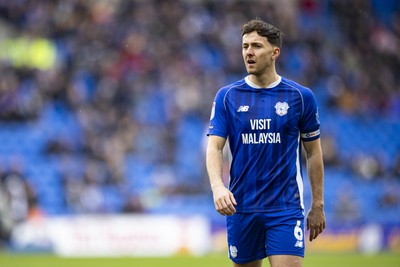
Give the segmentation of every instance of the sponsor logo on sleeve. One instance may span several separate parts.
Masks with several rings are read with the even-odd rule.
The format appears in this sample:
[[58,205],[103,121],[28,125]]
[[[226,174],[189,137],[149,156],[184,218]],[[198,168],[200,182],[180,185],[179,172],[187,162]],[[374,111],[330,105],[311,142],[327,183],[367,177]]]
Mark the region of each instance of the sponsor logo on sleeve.
[[212,120],[214,118],[215,114],[215,110],[216,102],[213,102],[211,113],[210,120]]
[[301,136],[302,138],[306,138],[306,139],[314,137],[319,135],[320,134],[320,130],[319,129],[313,132],[307,133],[302,133]]

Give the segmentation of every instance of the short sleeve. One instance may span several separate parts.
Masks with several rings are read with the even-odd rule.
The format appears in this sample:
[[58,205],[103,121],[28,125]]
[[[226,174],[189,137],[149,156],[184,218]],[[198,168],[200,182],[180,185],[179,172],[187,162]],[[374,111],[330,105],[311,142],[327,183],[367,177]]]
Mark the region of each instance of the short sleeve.
[[303,97],[303,101],[304,109],[300,124],[301,137],[303,141],[312,141],[318,139],[320,136],[320,124],[317,103],[314,95],[310,89],[304,90],[302,95]]
[[212,107],[209,127],[207,135],[217,135],[224,138],[227,138],[228,134],[227,119],[227,112],[224,104],[224,100],[226,92],[227,91],[220,89],[222,90],[219,90],[215,97]]

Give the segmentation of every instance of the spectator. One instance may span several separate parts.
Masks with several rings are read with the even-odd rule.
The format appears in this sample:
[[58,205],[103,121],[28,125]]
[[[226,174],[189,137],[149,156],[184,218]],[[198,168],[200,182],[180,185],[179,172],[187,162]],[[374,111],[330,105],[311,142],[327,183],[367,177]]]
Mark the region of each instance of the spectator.
[[[400,25],[398,0],[385,1],[392,9],[384,11],[377,1],[343,1],[339,0],[257,1],[248,6],[244,1],[161,1],[157,0],[139,1],[91,1],[71,0],[33,1],[0,1],[0,121],[11,124],[22,122],[25,128],[21,130],[33,149],[21,152],[27,145],[22,143],[19,152],[33,165],[36,159],[61,161],[64,157],[82,160],[82,165],[93,161],[108,175],[100,181],[85,181],[79,175],[68,178],[65,187],[68,209],[78,213],[86,211],[81,205],[84,197],[82,188],[88,187],[98,200],[99,207],[85,207],[93,211],[103,210],[100,188],[106,184],[121,188],[130,181],[135,185],[138,179],[148,180],[149,184],[157,185],[156,177],[158,166],[166,164],[173,173],[174,180],[168,184],[168,192],[208,192],[204,185],[206,178],[202,164],[199,130],[203,128],[209,118],[209,110],[216,89],[243,76],[242,60],[236,52],[240,44],[236,30],[250,18],[259,17],[278,22],[285,33],[285,52],[278,69],[313,89],[323,105],[320,114],[334,117],[331,121],[321,119],[322,125],[330,124],[336,127],[336,117],[341,114],[360,120],[374,117],[391,118],[398,124],[400,80],[395,70],[400,69]],[[324,141],[327,166],[346,165],[347,146],[341,144],[342,139],[355,137],[341,128],[335,136]],[[361,159],[357,159],[353,173],[365,177],[372,177],[384,172],[371,151]],[[28,40],[33,42],[41,53],[30,53]],[[394,166],[394,176],[399,178],[398,163],[390,162],[386,166]],[[189,147],[191,152],[182,159],[182,151]],[[182,190],[182,182],[190,180],[188,187]],[[388,143],[381,151],[389,151],[392,145]],[[18,149],[4,141],[4,147]],[[86,167],[80,166],[82,174]],[[381,75],[375,75],[378,68]],[[188,124],[192,130],[187,131]]]

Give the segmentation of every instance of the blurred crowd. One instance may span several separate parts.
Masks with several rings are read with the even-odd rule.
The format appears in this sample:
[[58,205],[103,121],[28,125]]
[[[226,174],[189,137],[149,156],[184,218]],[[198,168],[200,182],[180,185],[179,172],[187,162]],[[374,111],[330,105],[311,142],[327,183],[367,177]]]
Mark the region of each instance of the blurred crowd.
[[[204,171],[203,143],[212,101],[217,90],[227,83],[242,78],[245,74],[241,54],[240,26],[252,18],[262,18],[282,29],[285,35],[282,51],[277,67],[279,73],[312,88],[324,112],[339,112],[361,118],[371,116],[399,119],[400,109],[400,7],[399,1],[293,0],[268,1],[200,0],[67,0],[0,0],[0,119],[3,125],[18,123],[36,124],[46,110],[52,110],[73,119],[78,126],[67,135],[55,135],[47,137],[43,157],[68,156],[81,159],[86,164],[81,179],[75,179],[76,173],[61,169],[66,202],[71,212],[104,212],[100,191],[97,185],[114,185],[119,189],[126,185],[127,164],[153,167],[152,178],[162,193],[171,194],[188,193],[192,194],[208,192],[207,177]],[[137,199],[134,188],[129,193],[121,189],[120,194],[126,194],[127,201],[121,205],[121,211],[143,211],[150,200]],[[326,166],[344,164],[337,153],[339,149],[328,135],[323,145],[327,147]],[[400,156],[395,174],[400,177]],[[141,166],[133,170],[140,171]]]

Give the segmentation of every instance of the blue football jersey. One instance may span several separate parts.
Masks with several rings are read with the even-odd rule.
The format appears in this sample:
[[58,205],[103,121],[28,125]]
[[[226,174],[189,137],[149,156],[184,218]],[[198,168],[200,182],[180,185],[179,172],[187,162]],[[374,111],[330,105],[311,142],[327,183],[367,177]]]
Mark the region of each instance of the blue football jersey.
[[320,125],[315,97],[311,90],[283,77],[267,88],[258,88],[246,78],[220,89],[217,93],[212,108],[208,135],[216,135],[228,139],[231,155],[229,188],[233,194],[238,204],[236,208],[237,212],[261,212],[276,211],[294,208],[304,208],[303,201],[303,183],[301,163],[301,140],[306,141],[317,140],[320,135]]

